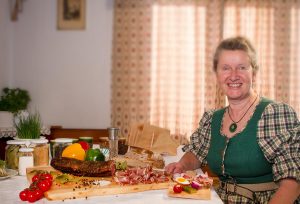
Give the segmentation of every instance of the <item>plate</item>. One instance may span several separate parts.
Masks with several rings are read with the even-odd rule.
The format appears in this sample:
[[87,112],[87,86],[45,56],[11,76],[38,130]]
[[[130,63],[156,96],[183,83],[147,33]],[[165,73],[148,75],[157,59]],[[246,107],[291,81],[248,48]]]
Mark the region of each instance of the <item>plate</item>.
[[12,169],[6,169],[6,171],[8,175],[6,176],[0,177],[0,180],[3,180],[17,175],[18,173],[16,170]]

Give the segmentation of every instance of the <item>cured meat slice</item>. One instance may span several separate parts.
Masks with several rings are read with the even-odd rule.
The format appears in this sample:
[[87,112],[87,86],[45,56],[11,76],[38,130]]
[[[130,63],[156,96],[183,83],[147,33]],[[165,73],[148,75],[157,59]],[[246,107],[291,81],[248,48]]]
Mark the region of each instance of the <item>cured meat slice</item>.
[[53,158],[51,161],[50,165],[54,168],[64,173],[68,173],[77,176],[99,177],[105,177],[114,175],[116,167],[115,168],[115,163],[113,160],[105,161],[83,161],[71,158],[66,158],[62,157],[60,158]]

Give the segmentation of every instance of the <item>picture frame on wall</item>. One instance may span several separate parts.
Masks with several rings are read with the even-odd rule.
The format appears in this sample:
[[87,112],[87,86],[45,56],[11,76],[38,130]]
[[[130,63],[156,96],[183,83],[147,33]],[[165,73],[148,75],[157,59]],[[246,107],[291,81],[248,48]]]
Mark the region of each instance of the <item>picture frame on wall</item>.
[[57,0],[58,12],[58,22],[57,26],[58,30],[81,30],[85,29],[86,8],[86,0]]

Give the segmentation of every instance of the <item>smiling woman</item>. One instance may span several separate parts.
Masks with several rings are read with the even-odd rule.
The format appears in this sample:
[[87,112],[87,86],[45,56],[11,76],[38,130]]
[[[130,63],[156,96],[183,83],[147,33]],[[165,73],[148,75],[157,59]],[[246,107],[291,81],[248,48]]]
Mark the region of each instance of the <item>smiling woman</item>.
[[198,168],[202,165],[207,164],[213,173],[220,178],[220,186],[217,191],[222,200],[226,203],[264,203],[269,202],[292,203],[298,199],[300,186],[298,173],[300,169],[299,163],[300,133],[300,122],[293,108],[286,104],[278,102],[259,96],[252,86],[257,71],[255,51],[249,40],[243,37],[234,37],[223,40],[216,49],[214,60],[214,69],[218,83],[227,97],[229,105],[224,108],[212,110],[205,112],[199,124],[199,128],[191,135],[190,143],[182,148],[186,153],[179,161],[166,166],[166,170],[171,173],[179,173]]

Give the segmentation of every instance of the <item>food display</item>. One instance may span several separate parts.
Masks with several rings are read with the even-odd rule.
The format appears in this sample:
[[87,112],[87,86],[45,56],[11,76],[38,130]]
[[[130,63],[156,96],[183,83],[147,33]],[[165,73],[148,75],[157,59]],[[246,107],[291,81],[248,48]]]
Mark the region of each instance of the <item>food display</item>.
[[172,197],[196,199],[209,200],[211,195],[210,190],[210,189],[213,184],[213,179],[208,176],[207,173],[203,174],[192,175],[192,176],[185,173],[181,173],[183,174],[175,174],[173,175],[173,179],[176,183],[172,186],[169,187],[168,192],[168,196]]

